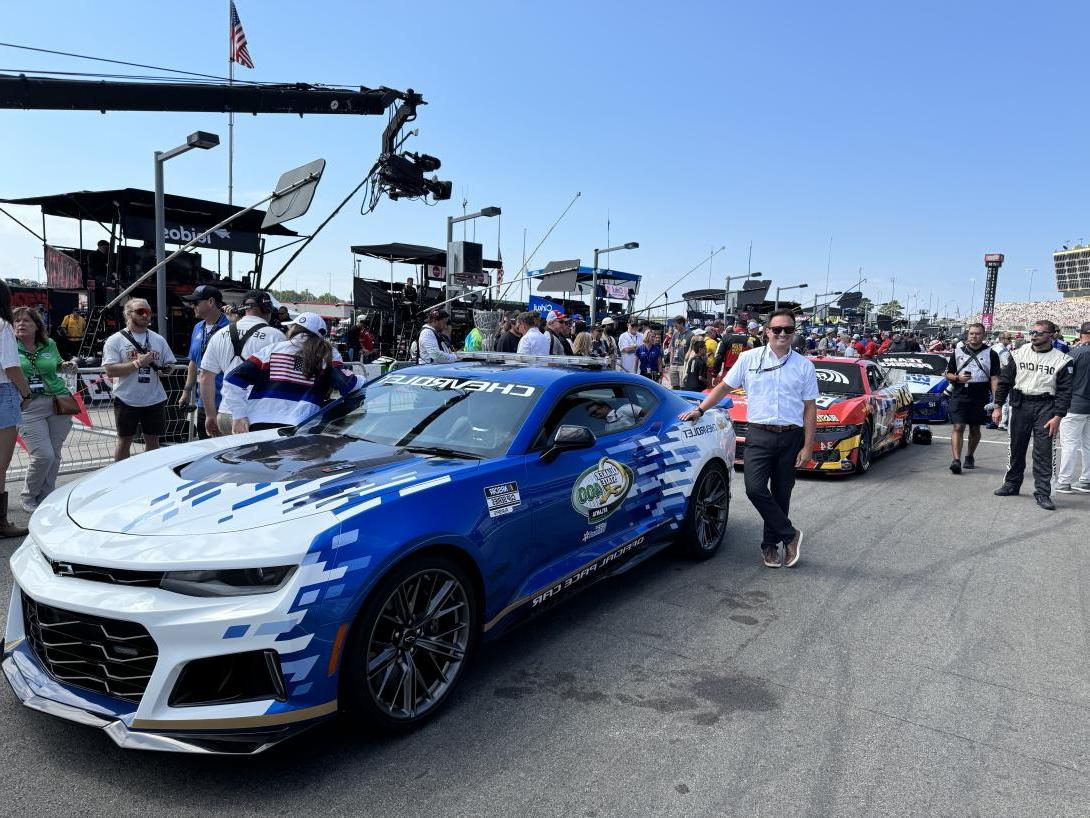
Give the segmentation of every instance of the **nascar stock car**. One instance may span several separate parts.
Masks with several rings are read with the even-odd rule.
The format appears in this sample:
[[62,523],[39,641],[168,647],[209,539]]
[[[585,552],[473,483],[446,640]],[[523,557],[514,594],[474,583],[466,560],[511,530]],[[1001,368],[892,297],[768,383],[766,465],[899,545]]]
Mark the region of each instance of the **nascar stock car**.
[[702,395],[672,392],[644,378],[566,359],[538,360],[484,353],[456,363],[414,367],[384,375],[294,427],[172,446],[124,460],[54,492],[32,516],[29,536],[11,559],[13,581],[2,667],[15,693],[27,706],[102,729],[124,748],[251,754],[339,712],[361,725],[396,731],[412,728],[438,711],[459,682],[476,645],[608,576],[623,572],[672,543],[691,558],[710,558],[723,543],[728,517],[735,441],[725,402],[694,424],[676,419]]
[[[810,359],[816,368],[819,391],[817,402],[816,433],[812,457],[801,468],[806,471],[862,474],[868,470],[874,455],[897,446],[907,446],[911,439],[911,395],[906,385],[897,382],[872,361],[854,358],[815,357]],[[746,433],[747,407],[744,391],[739,390],[732,395],[733,405],[730,412],[737,436],[736,464],[741,464]]]
[[886,370],[899,370],[904,372],[904,380],[913,397],[912,420],[918,423],[946,422],[948,418],[948,397],[946,390],[950,383],[945,378],[948,362],[948,356],[934,353],[887,353],[876,358],[877,363]]

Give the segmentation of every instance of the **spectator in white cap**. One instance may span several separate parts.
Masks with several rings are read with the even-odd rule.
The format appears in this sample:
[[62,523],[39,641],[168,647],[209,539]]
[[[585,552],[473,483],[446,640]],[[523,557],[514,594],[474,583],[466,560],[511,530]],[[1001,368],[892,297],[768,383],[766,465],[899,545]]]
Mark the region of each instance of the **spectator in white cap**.
[[747,325],[747,330],[748,334],[752,340],[751,348],[764,345],[761,337],[760,326],[756,320],[750,320]]
[[260,349],[230,373],[223,382],[223,405],[232,416],[233,433],[237,433],[297,425],[328,402],[333,388],[343,395],[361,386],[361,380],[343,369],[340,355],[331,345],[326,321],[316,313],[305,312],[300,314],[287,325],[287,340]]

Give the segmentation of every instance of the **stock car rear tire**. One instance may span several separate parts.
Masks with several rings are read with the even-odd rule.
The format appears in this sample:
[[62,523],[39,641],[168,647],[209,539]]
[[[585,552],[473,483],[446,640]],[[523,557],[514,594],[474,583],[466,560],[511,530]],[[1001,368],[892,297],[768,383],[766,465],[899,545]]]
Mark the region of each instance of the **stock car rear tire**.
[[421,725],[441,710],[460,680],[478,639],[480,609],[476,588],[464,569],[456,561],[441,555],[425,555],[400,564],[385,577],[364,604],[353,627],[342,670],[340,690],[349,718],[385,732],[406,732]]
[[854,469],[855,474],[861,475],[867,472],[870,468],[873,449],[873,427],[871,421],[867,420],[863,426],[861,431],[859,444],[857,450],[857,457]]
[[725,467],[719,463],[709,463],[697,479],[690,497],[683,526],[677,541],[679,552],[688,559],[701,560],[710,558],[718,551],[724,539],[729,518],[730,492],[730,480]]
[[899,442],[899,448],[907,448],[911,441],[912,431],[912,426],[911,413],[905,417],[902,436]]

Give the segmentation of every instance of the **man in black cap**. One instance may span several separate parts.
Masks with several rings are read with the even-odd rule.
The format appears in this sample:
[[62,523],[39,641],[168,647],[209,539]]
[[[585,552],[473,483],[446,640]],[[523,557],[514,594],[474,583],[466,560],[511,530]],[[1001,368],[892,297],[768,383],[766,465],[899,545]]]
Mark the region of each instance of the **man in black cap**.
[[[206,439],[209,435],[206,429],[206,420],[204,407],[197,381],[202,359],[212,338],[231,322],[223,311],[223,298],[220,289],[210,285],[198,285],[191,294],[182,296],[182,300],[193,308],[197,321],[192,331],[188,355],[188,363],[186,381],[177,402],[178,406],[187,406],[194,402],[197,408],[196,427],[198,439]],[[219,393],[222,381],[222,374],[215,381],[215,405],[219,404]]]

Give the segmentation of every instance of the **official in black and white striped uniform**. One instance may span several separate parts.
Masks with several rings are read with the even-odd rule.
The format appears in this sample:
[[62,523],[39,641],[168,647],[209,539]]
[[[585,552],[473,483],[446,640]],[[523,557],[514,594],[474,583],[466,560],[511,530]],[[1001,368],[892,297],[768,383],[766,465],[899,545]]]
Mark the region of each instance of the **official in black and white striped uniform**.
[[[993,493],[998,496],[1018,495],[1024,476],[1027,448],[1032,437],[1034,447],[1032,467],[1035,487],[1034,497],[1038,505],[1045,510],[1056,510],[1051,498],[1052,444],[1061,420],[1069,410],[1072,394],[1073,365],[1071,356],[1053,348],[1052,343],[1057,333],[1057,326],[1048,320],[1036,322],[1030,334],[1031,342],[1013,351],[1007,364],[1002,368],[994,402],[1000,408],[1009,394],[1012,410],[1009,424],[1010,440],[1010,461],[1003,485]],[[1002,409],[994,408],[992,417],[998,423]]]

